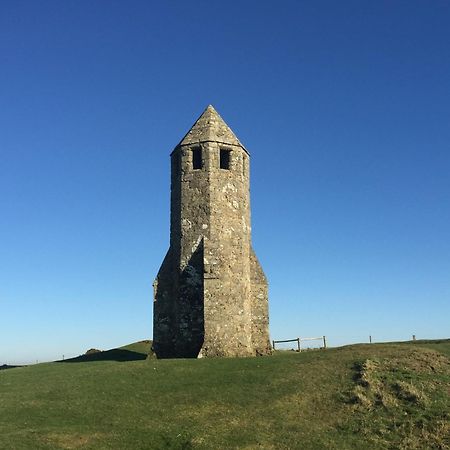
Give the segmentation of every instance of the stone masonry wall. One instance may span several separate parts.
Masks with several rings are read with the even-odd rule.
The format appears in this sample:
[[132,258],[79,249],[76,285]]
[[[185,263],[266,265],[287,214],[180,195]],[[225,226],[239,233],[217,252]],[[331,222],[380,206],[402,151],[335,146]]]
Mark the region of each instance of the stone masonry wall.
[[[211,356],[252,355],[251,334],[250,271],[250,223],[248,171],[243,169],[243,158],[248,158],[246,153],[240,146],[224,146],[214,142],[207,145],[207,151],[210,157],[210,181],[209,185],[211,205],[211,215],[208,237],[205,241],[205,340],[202,351],[203,356]],[[230,151],[230,170],[220,168],[219,157],[221,148]]]

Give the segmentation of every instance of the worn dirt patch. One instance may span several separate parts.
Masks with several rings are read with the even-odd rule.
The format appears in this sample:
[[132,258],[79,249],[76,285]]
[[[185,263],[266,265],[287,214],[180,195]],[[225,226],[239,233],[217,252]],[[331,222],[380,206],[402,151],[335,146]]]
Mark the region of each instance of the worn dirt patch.
[[87,445],[91,445],[105,436],[98,433],[87,434],[71,433],[49,433],[42,439],[47,443],[53,444],[63,449],[76,449],[81,448]]

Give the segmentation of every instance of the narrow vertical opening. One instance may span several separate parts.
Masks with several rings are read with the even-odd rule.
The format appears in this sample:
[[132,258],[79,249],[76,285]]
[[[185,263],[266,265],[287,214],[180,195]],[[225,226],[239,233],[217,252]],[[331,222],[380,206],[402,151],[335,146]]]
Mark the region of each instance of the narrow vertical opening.
[[230,170],[231,150],[225,149],[220,149],[220,168],[223,169]]
[[192,149],[192,157],[193,169],[201,169],[202,167],[202,151],[201,147],[196,147]]
[[246,170],[247,160],[245,155],[243,155],[242,158],[242,175],[245,176],[246,174]]

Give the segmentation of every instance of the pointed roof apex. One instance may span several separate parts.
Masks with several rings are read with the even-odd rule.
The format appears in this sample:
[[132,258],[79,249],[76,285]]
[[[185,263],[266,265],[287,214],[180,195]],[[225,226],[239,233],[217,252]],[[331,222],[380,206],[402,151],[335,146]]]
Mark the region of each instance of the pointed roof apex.
[[223,120],[212,105],[208,105],[204,111],[178,145],[188,145],[203,142],[212,141],[230,145],[235,145],[240,146],[245,149],[233,132]]

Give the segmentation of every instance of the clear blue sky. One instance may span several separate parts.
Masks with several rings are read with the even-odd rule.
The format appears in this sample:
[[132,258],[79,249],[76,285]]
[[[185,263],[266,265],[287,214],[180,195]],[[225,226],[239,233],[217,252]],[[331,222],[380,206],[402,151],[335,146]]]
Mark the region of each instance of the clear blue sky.
[[252,214],[254,246],[270,282],[271,335],[274,339],[326,334],[332,346],[366,340],[371,333],[376,340],[449,337],[450,331],[450,8],[449,0],[207,1],[41,1],[1,0],[0,13],[0,363],[24,363],[77,355],[91,347],[106,349],[152,336],[152,282],[167,249],[169,238],[169,153],[207,105],[211,102],[252,154]]

